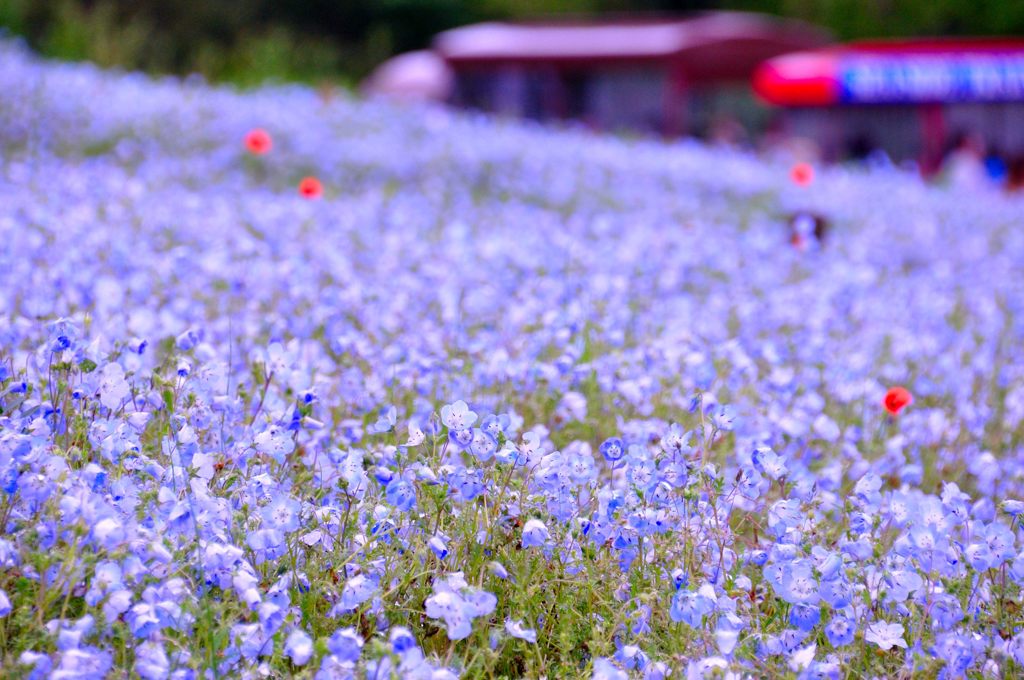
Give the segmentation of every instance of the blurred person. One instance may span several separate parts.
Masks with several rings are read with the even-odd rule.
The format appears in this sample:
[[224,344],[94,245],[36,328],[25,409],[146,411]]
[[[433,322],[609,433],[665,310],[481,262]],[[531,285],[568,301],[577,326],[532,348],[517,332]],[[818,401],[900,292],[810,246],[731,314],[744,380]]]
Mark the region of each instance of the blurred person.
[[709,133],[709,141],[714,146],[733,148],[739,148],[747,144],[747,136],[745,128],[736,117],[727,114],[715,117],[710,126]]
[[830,225],[828,219],[820,214],[808,211],[800,211],[789,215],[787,222],[790,245],[802,252],[823,247],[826,235]]
[[861,164],[872,169],[890,169],[894,167],[894,163],[888,153],[876,144],[868,134],[858,134],[847,141],[846,148],[846,159],[854,163]]
[[867,134],[858,134],[847,141],[846,148],[846,156],[849,160],[865,162],[874,150],[875,146]]
[[950,185],[963,188],[980,189],[991,185],[985,165],[985,144],[981,136],[976,133],[961,132],[954,136],[951,150],[945,157],[940,174]]
[[1024,191],[1024,154],[1015,156],[1010,162],[1007,169],[1006,188],[1010,192]]
[[997,148],[992,148],[985,157],[984,162],[985,169],[988,176],[993,182],[999,185],[1003,185],[1006,181],[1008,168],[1003,156]]
[[813,165],[819,164],[822,160],[823,155],[820,146],[813,139],[796,135],[774,134],[770,136],[766,134],[762,138],[759,150],[762,156],[773,162],[791,165],[795,163],[807,163]]
[[778,158],[781,154],[780,150],[784,147],[788,135],[786,131],[784,119],[781,115],[775,114],[770,120],[757,141],[758,153],[762,156],[768,158]]

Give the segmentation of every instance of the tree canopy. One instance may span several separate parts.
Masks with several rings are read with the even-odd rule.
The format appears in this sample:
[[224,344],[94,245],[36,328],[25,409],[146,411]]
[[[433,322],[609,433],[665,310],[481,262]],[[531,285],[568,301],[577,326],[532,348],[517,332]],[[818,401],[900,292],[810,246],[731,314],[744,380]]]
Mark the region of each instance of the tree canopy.
[[0,26],[27,38],[31,45],[45,54],[66,59],[89,59],[104,65],[173,73],[199,72],[211,78],[247,82],[268,78],[354,80],[366,74],[378,62],[395,53],[425,47],[438,31],[480,20],[534,18],[552,14],[590,16],[637,12],[666,13],[720,9],[758,11],[805,20],[823,26],[841,40],[869,37],[940,35],[1000,35],[1024,33],[1024,3],[984,0],[967,3],[957,0],[343,0],[174,0],[6,0],[0,4]]

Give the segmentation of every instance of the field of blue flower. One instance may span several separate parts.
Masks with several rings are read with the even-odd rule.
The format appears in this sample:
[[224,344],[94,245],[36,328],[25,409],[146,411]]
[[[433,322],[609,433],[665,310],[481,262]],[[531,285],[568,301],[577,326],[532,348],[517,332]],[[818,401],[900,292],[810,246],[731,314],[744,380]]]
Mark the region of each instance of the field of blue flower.
[[[693,144],[614,139],[483,120],[432,109],[401,109],[293,86],[245,92],[41,61],[5,44],[0,64],[0,676],[43,678],[390,678],[1012,677],[1024,671],[1024,531],[1017,523],[1024,499],[1024,202],[937,189],[892,171],[820,170],[810,187],[793,184],[787,167]],[[792,248],[785,220],[800,209],[827,215],[831,227],[822,247]],[[912,404],[887,410],[883,397],[895,385],[909,389]],[[256,127],[271,146],[250,154],[242,141]],[[319,178],[316,193],[296,190],[303,177]]]

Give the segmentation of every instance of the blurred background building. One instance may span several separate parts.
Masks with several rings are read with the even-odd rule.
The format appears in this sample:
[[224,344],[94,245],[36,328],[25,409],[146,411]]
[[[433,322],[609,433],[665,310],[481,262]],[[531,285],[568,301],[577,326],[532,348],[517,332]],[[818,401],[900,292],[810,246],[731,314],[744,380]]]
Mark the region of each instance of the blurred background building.
[[781,148],[805,160],[894,162],[913,161],[926,175],[943,169],[950,178],[973,178],[982,166],[987,174],[1024,184],[1024,95],[1020,90],[1024,43],[1007,37],[1024,34],[1024,2],[997,0],[616,0],[93,0],[0,0],[0,30],[23,38],[42,55],[157,73],[195,74],[244,86],[274,80],[336,85],[407,100],[427,100],[542,121],[568,121],[601,130],[695,136],[713,142],[771,151]]
[[435,50],[452,71],[455,83],[448,99],[455,105],[543,121],[573,119],[599,130],[632,130],[672,136],[686,134],[706,136],[717,120],[734,120],[748,130],[763,124],[763,112],[751,95],[750,80],[755,69],[767,58],[793,51],[821,46],[830,41],[826,32],[807,24],[748,13],[714,12],[682,20],[642,20],[628,17],[616,20],[518,24],[483,23],[441,33],[434,41]]
[[783,122],[787,133],[816,140],[825,159],[865,158],[881,150],[896,161],[918,159],[927,173],[938,169],[944,158],[955,152],[976,153],[984,162],[986,155],[1024,156],[1024,40],[996,39],[930,39],[857,42],[784,55],[766,61],[757,71],[752,85],[766,102],[784,108]]

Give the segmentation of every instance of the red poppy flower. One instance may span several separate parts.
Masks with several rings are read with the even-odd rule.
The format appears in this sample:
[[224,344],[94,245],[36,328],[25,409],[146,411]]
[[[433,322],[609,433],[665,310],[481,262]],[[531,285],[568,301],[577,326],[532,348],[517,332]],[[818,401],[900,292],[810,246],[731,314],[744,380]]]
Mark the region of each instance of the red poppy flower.
[[247,150],[251,153],[257,155],[262,155],[268,153],[272,147],[272,138],[266,130],[260,128],[256,128],[248,132],[245,136],[244,142]]
[[793,182],[799,186],[806,186],[810,185],[814,177],[814,169],[810,164],[803,162],[794,165],[790,171],[790,177]]
[[900,386],[894,386],[889,389],[884,397],[883,404],[886,410],[893,415],[898,415],[901,410],[907,406],[913,403],[913,396],[908,390]]
[[302,179],[299,185],[299,191],[302,196],[308,199],[312,199],[321,198],[323,191],[322,183],[315,177],[307,177]]

